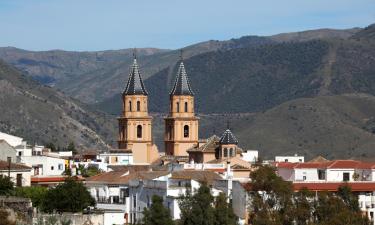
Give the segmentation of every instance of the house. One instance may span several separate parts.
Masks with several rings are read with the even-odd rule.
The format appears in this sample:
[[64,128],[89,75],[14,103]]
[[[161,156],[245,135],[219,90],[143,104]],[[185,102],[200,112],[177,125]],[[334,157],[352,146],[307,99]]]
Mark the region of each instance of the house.
[[9,144],[6,140],[0,139],[0,160],[5,161],[9,160],[8,159],[8,157],[10,157],[12,162],[17,162],[17,152],[15,148]]
[[375,181],[375,163],[369,163],[353,160],[335,160],[333,161],[313,162],[299,163],[281,162],[277,162],[274,164],[277,169],[278,173],[284,180],[293,181],[293,182],[298,181],[311,182],[309,181],[332,182],[340,182],[363,181]]
[[1,160],[0,163],[0,176],[9,176],[16,186],[30,186],[31,184],[31,180],[32,168],[22,164],[16,163],[10,163],[6,161]]
[[221,191],[213,187],[214,180],[218,180],[223,178],[215,172],[202,170],[187,171],[181,170],[183,171],[175,171],[171,172],[165,171],[156,171],[140,173],[138,179],[132,179],[129,184],[129,191],[130,209],[129,213],[130,223],[137,223],[137,221],[141,220],[143,216],[143,209],[151,206],[151,200],[153,195],[158,195],[164,199],[164,204],[170,211],[173,220],[180,219],[180,210],[178,202],[179,197],[185,194],[187,190],[191,190],[193,192],[199,188],[202,182],[206,182],[211,187],[211,191],[214,196],[217,196]]
[[300,156],[297,154],[296,154],[292,156],[275,156],[275,162],[291,162],[293,163],[304,162],[304,156]]

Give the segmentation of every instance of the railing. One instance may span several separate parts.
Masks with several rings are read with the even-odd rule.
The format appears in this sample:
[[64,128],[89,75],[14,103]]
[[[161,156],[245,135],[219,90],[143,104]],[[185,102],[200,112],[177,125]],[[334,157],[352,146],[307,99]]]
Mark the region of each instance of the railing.
[[220,169],[226,169],[226,168],[225,164],[184,164],[184,169],[189,170],[208,170],[213,169],[211,170]]

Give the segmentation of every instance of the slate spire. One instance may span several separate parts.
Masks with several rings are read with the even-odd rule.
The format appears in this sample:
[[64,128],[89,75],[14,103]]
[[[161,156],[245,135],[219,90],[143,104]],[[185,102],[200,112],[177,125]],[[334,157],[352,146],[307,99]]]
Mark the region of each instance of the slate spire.
[[133,63],[131,67],[128,81],[124,92],[122,93],[125,95],[148,95],[140,73],[139,71],[139,67],[137,61],[136,53],[134,49],[133,55],[134,59],[133,58]]
[[238,144],[238,140],[237,139],[234,135],[229,128],[222,134],[222,135],[219,142],[221,144],[233,144],[237,145]]
[[194,93],[191,88],[188,76],[187,75],[183,61],[182,53],[182,49],[181,51],[180,58],[180,63],[176,78],[174,85],[170,93],[170,95],[189,95],[193,96],[195,94]]

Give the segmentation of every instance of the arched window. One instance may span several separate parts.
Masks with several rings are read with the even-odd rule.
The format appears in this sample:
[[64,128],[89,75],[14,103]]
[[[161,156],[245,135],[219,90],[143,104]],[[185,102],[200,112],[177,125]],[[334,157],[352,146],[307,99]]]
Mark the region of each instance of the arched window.
[[187,137],[189,137],[189,127],[190,126],[186,125],[184,127],[184,135],[185,139]]
[[228,149],[226,148],[224,148],[224,157],[228,157]]
[[178,101],[176,105],[177,109],[176,108],[177,112],[180,112],[180,106]]
[[184,111],[187,112],[188,112],[188,104],[189,103],[185,102],[184,107]]
[[171,140],[172,140],[173,129],[172,126],[169,126],[168,129],[168,139]]
[[132,111],[132,103],[133,102],[129,101],[129,111]]
[[140,111],[140,101],[137,101],[137,111]]
[[233,148],[230,148],[230,152],[229,150],[230,154],[229,155],[230,157],[234,156]]
[[142,127],[143,126],[139,125],[137,127],[137,138],[142,138]]

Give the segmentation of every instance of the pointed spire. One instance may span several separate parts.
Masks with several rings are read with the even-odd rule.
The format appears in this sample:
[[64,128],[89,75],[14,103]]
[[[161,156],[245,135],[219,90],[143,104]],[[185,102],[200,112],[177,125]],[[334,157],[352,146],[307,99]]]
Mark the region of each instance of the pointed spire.
[[137,63],[136,50],[135,48],[133,51],[133,64],[131,67],[128,81],[124,92],[122,93],[125,95],[148,95],[148,94],[145,88],[141,75],[139,71],[139,67]]
[[219,142],[221,144],[233,144],[237,145],[238,144],[238,140],[237,139],[234,135],[229,128],[222,134],[222,135]]
[[176,78],[175,83],[170,93],[170,95],[189,95],[193,96],[194,94],[191,88],[188,76],[187,75],[183,61],[182,49],[180,52],[180,63]]

